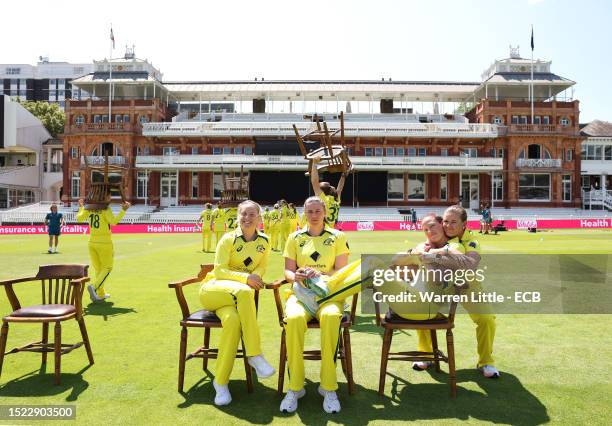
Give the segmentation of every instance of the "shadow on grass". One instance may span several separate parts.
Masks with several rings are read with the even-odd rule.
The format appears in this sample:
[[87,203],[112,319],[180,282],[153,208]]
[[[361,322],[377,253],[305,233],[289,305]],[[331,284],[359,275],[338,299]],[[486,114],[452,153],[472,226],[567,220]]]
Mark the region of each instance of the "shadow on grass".
[[46,373],[44,364],[39,370],[35,370],[20,377],[14,379],[0,386],[0,397],[37,397],[58,395],[70,390],[70,394],[66,397],[66,401],[76,401],[81,393],[89,387],[89,383],[83,379],[82,374],[91,367],[88,365],[76,373],[66,373],[62,372],[60,385],[54,385],[53,365],[50,366],[51,373]]
[[86,315],[101,316],[107,321],[108,317],[112,317],[124,314],[137,313],[137,311],[132,308],[128,308],[114,307],[114,302],[105,302],[101,303],[91,303],[85,307],[84,311]]
[[[376,390],[356,385],[357,390],[354,396],[349,396],[346,384],[340,383],[338,393],[342,406],[341,414],[326,414],[322,408],[322,397],[317,393],[318,383],[307,381],[305,396],[299,400],[298,410],[294,414],[279,413],[279,406],[283,396],[277,394],[274,381],[267,387],[256,381],[253,394],[247,393],[245,380],[232,380],[229,385],[233,400],[230,405],[215,408],[230,416],[255,424],[266,424],[276,420],[281,422],[285,418],[297,416],[294,420],[298,420],[307,425],[321,424],[330,421],[348,425],[365,425],[374,420],[382,421],[451,420],[464,420],[476,419],[488,422],[530,426],[550,422],[546,407],[522,385],[518,378],[505,372],[499,380],[486,379],[477,370],[457,370],[458,388],[457,398],[451,399],[447,373],[431,373],[431,377],[440,383],[411,384],[406,380],[394,375],[388,374],[385,396],[379,396]],[[208,405],[212,407],[215,393],[212,383],[212,375],[208,374],[183,394],[185,401],[177,406],[185,409],[192,405]],[[464,388],[461,383],[477,383],[482,392]]]

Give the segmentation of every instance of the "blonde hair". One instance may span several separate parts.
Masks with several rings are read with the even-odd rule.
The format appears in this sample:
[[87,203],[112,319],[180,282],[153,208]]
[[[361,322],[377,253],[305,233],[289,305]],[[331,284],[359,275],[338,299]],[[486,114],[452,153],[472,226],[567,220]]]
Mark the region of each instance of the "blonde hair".
[[315,202],[321,204],[321,207],[322,205],[324,211],[326,211],[326,206],[324,202],[320,197],[316,196],[312,196],[308,198],[307,198],[304,203],[304,209],[306,209],[307,204],[309,204]]
[[261,216],[262,209],[260,205],[256,202],[251,200],[245,200],[238,205],[237,209],[238,215],[243,210],[251,206],[256,208],[258,213],[258,216]]

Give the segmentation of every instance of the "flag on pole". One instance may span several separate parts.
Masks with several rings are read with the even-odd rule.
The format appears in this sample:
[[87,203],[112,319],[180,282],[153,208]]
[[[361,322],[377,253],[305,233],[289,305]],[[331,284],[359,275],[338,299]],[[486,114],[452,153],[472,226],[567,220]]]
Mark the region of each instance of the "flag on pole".
[[533,52],[534,48],[534,36],[533,27],[532,25],[531,38],[531,49]]
[[[110,35],[110,39],[112,43],[112,47],[114,50],[115,46],[115,41],[112,27],[111,26]],[[532,44],[533,46],[533,41]]]

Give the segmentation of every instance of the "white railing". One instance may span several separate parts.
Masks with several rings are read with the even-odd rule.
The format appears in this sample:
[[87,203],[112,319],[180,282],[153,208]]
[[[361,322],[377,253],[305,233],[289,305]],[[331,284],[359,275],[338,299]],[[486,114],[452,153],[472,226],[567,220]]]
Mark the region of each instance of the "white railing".
[[[85,164],[92,165],[96,165],[96,166],[105,164],[105,156],[81,156],[81,165],[84,166]],[[108,156],[108,165],[126,165],[126,158],[122,156]]]
[[[137,156],[135,167],[143,169],[182,169],[203,168],[218,170],[222,167],[237,167],[242,165],[248,170],[272,170],[276,169],[293,170],[307,170],[307,161],[301,156],[238,155],[169,155],[167,156]],[[458,156],[435,156],[393,157],[355,156],[350,158],[356,170],[374,170],[378,169],[389,170],[404,170],[408,168],[426,170],[473,170],[490,171],[503,169],[503,158],[478,158]]]
[[593,206],[600,206],[607,209],[612,210],[612,191],[600,190],[596,190],[594,189],[590,191],[582,191],[583,209],[592,209]]
[[518,159],[516,162],[516,168],[561,168],[561,159]]
[[23,170],[27,168],[34,167],[36,166],[32,165],[22,165],[20,166],[12,166],[0,167],[0,175],[9,173],[14,171]]
[[[350,137],[364,136],[379,137],[451,137],[455,138],[470,137],[498,137],[498,129],[496,125],[490,124],[450,123],[413,123],[379,122],[345,122],[345,136]],[[142,132],[144,136],[283,136],[294,136],[293,123],[287,122],[241,122],[221,121],[216,123],[193,122],[178,122],[144,123]],[[297,122],[296,126],[301,135],[316,129],[316,124],[311,122]],[[330,131],[339,130],[340,126],[339,121],[328,121],[327,124]]]

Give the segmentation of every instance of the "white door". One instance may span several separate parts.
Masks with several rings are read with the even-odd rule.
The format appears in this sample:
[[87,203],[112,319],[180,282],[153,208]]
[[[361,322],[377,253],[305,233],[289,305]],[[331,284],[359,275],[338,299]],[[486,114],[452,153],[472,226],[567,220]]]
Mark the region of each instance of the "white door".
[[168,206],[172,206],[177,205],[177,172],[161,172],[160,191],[160,203],[162,207]]
[[461,174],[461,186],[462,206],[467,209],[479,209],[479,178],[478,174]]

